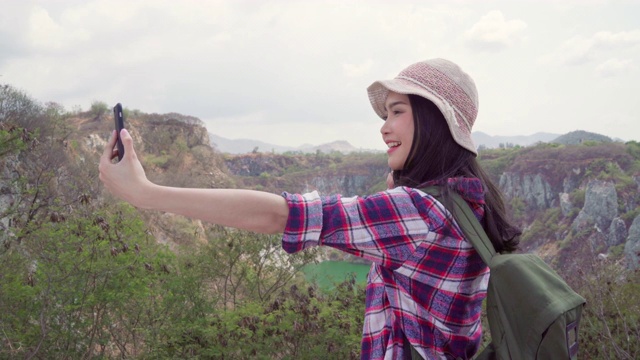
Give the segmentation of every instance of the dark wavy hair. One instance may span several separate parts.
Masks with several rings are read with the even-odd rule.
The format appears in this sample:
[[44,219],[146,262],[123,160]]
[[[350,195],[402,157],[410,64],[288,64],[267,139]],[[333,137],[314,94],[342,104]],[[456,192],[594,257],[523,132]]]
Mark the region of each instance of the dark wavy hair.
[[508,220],[501,192],[478,163],[475,154],[460,146],[453,138],[443,115],[434,103],[422,97],[414,95],[409,95],[410,103],[413,111],[414,131],[412,146],[403,169],[394,171],[393,174],[395,185],[412,187],[417,188],[427,182],[435,182],[444,186],[443,201],[449,202],[448,194],[447,179],[457,177],[479,178],[482,183],[485,191],[485,214],[482,224],[488,236],[491,240],[497,252],[510,252],[516,250],[522,231]]

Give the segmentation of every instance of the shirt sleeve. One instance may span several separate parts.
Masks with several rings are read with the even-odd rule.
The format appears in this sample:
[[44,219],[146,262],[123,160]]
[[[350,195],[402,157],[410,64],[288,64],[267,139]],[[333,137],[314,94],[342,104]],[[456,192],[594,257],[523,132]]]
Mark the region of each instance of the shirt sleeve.
[[[392,269],[399,268],[423,241],[427,240],[430,229],[422,214],[428,213],[435,202],[430,196],[424,197],[413,189],[402,187],[397,188],[365,197],[354,197],[344,198],[339,195],[321,196],[316,192],[301,195],[285,193],[283,194],[289,205],[290,213],[283,237],[283,248],[290,253],[297,252],[310,246],[321,245],[329,246],[370,260]],[[416,197],[419,198],[420,210],[416,205]]]

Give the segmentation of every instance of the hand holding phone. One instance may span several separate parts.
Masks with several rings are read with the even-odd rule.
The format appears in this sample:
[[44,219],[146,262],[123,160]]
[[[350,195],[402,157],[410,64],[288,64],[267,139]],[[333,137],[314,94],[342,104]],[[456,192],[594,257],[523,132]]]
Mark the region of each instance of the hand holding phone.
[[125,127],[124,124],[124,118],[122,106],[120,103],[117,103],[113,109],[114,115],[116,134],[116,144],[118,152],[118,162],[124,157],[124,147],[122,142],[120,138],[120,134],[121,130]]

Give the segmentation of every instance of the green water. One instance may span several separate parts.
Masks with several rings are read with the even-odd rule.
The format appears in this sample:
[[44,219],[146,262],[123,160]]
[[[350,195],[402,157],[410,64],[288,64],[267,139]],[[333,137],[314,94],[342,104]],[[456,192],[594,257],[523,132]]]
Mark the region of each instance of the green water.
[[347,279],[353,274],[355,274],[356,282],[363,285],[366,284],[367,275],[371,265],[357,264],[341,261],[325,261],[317,264],[309,264],[302,269],[307,280],[317,282],[320,287],[324,289],[331,289],[335,283],[339,283]]

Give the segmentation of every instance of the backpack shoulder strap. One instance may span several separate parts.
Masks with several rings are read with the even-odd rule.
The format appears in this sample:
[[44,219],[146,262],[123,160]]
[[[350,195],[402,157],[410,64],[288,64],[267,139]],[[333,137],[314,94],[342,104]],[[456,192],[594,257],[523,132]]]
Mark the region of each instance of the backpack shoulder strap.
[[[491,259],[496,255],[496,251],[482,226],[465,200],[455,191],[451,191],[450,195],[453,201],[453,209],[448,209],[453,215],[455,219],[468,241],[472,244],[483,260],[489,266],[491,263]],[[421,189],[421,190],[433,196],[444,204],[441,200],[441,191],[440,187],[433,186]]]

